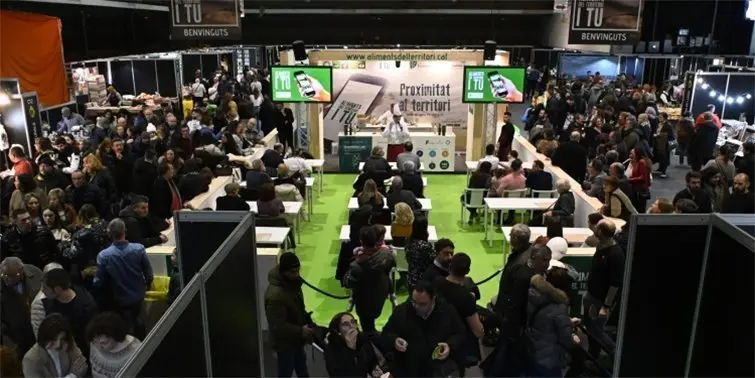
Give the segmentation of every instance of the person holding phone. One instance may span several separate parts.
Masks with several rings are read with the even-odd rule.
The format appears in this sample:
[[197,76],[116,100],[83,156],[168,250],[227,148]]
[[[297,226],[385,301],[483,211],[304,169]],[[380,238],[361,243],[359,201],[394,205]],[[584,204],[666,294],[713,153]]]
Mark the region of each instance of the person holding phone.
[[406,123],[402,121],[402,114],[398,109],[394,109],[393,116],[393,121],[384,129],[382,134],[387,140],[388,147],[387,152],[387,160],[390,162],[396,162],[398,155],[405,151],[404,143],[410,140],[410,134]]

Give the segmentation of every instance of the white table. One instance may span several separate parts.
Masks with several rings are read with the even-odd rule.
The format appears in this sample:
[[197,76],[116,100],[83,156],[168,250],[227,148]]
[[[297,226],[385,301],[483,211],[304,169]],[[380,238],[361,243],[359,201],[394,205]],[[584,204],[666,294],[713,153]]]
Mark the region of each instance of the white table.
[[[299,218],[303,203],[298,201],[282,201],[284,206],[284,214],[293,215],[293,219],[294,221],[293,226],[298,242],[301,242],[300,237],[300,233]],[[256,213],[258,210],[257,205],[257,201],[247,201],[247,203],[250,207],[250,211]]]
[[288,249],[288,243],[287,236],[290,231],[290,227],[255,227],[256,235],[256,242],[257,246],[262,245],[274,245],[278,248]]
[[[392,170],[397,170],[397,162],[389,162],[389,165]],[[360,172],[363,171],[365,163],[366,162],[360,162],[359,165],[359,170]],[[420,164],[419,171],[423,171],[425,168],[424,163],[421,162]]]
[[[432,209],[432,203],[431,199],[427,198],[418,198],[418,200],[422,206],[420,211],[425,212],[430,212]],[[348,208],[349,211],[354,211],[359,208],[358,201],[357,197],[352,197],[349,199]],[[384,209],[388,209],[387,200],[384,196]]]
[[[490,247],[492,247],[492,238],[488,240],[488,231],[493,228],[488,226],[488,218],[493,219],[493,217],[488,215],[492,211],[521,210],[527,210],[544,211],[551,207],[555,203],[556,199],[548,198],[484,198],[485,209],[484,210],[484,240],[487,240]],[[501,217],[501,221],[503,221],[503,217]]]
[[[421,179],[422,179],[423,187],[427,187],[428,183],[427,177],[426,176],[422,176]],[[392,178],[391,178],[384,180],[384,185],[386,186],[390,186]],[[358,179],[358,175],[354,180],[353,183],[356,183]]]
[[[350,225],[342,225],[339,238],[342,242],[350,240]],[[433,243],[437,242],[438,238],[435,226],[428,226],[428,242]],[[385,238],[384,240],[388,241],[392,241],[391,230],[391,226],[385,226],[386,230]]]
[[[563,228],[563,236],[568,244],[582,244],[589,236],[593,235],[593,231],[588,228],[566,227],[568,228]],[[547,227],[529,227],[531,233],[530,242],[534,242],[538,237],[547,235]],[[512,227],[501,227],[504,243],[504,252],[506,246],[509,242]],[[568,249],[571,251],[572,248]]]
[[[467,181],[469,181],[469,177],[473,171],[477,169],[479,161],[465,161],[467,172]],[[532,170],[533,162],[529,161],[522,161],[522,169]],[[510,160],[505,162],[499,162],[499,167],[502,168],[509,167],[511,162]],[[497,167],[493,167],[494,170]]]
[[319,178],[318,191],[322,193],[323,187],[323,181],[324,159],[306,159],[307,164],[311,167],[314,173],[316,172]]

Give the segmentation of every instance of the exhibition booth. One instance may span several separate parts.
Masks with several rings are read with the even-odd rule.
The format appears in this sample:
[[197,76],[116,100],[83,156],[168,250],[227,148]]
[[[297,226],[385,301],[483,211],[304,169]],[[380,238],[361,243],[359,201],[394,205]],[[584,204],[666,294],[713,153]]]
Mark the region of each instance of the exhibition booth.
[[19,80],[14,78],[1,78],[0,83],[0,153],[0,171],[4,171],[10,167],[10,163],[8,159],[8,153],[12,145],[18,144],[23,147],[27,154],[33,157],[36,152],[33,147],[35,138],[42,136],[42,122],[38,97],[36,92],[22,93]]
[[[504,86],[511,82],[511,92],[524,92],[524,68],[509,67],[509,53],[499,50],[492,61],[484,61],[482,50],[399,50],[326,49],[308,51],[306,61],[297,61],[292,50],[279,53],[280,68],[271,67],[271,81],[274,90],[273,101],[292,103],[298,130],[304,137],[301,145],[307,148],[317,158],[337,160],[340,172],[357,172],[359,162],[365,161],[374,146],[388,147],[382,131],[387,124],[393,121],[393,113],[399,111],[426,172],[451,172],[465,167],[456,167],[455,155],[466,154],[467,160],[481,158],[486,143],[495,143],[496,127],[506,108],[505,102],[523,102],[522,98],[496,97],[496,85]],[[327,98],[300,98],[301,91],[282,91],[284,96],[276,96],[276,70],[290,72],[280,77],[301,87],[303,83],[297,79],[297,72],[310,78],[319,75],[313,71],[319,68],[331,69],[328,84],[319,80],[313,85],[326,88]],[[485,92],[485,97],[465,96],[465,91],[474,91],[470,84],[480,84],[480,96]],[[489,68],[484,72],[475,72],[473,81],[465,67],[482,67]],[[507,74],[506,69],[514,69],[515,73]]]

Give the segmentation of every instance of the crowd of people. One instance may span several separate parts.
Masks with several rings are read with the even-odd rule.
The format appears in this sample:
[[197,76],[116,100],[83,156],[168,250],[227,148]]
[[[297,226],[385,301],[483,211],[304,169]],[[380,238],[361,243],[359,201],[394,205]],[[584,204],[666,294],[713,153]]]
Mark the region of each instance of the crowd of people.
[[[36,138],[33,152],[14,144],[8,151],[10,166],[2,175],[2,226],[0,233],[1,310],[3,357],[3,376],[114,376],[146,334],[142,313],[145,294],[154,278],[145,249],[165,243],[174,212],[193,209],[192,199],[208,191],[215,176],[230,176],[237,166],[251,188],[245,192],[236,182],[225,186],[226,195],[217,199],[217,210],[250,210],[246,200],[258,200],[259,214],[275,218],[283,212],[280,200],[303,200],[304,188],[303,176],[312,172],[301,151],[292,150],[292,111],[271,103],[265,71],[249,70],[238,80],[219,70],[209,91],[200,96],[195,85],[185,89],[193,95],[190,104],[183,103],[183,114],[176,113],[168,106],[156,111],[145,105],[138,115],[105,113],[90,121],[66,108],[62,112],[64,117],[48,136]],[[250,164],[229,161],[229,155],[247,156],[263,135],[277,129],[280,142]],[[195,83],[207,82],[198,71]],[[108,92],[116,99],[117,91],[111,87]]]

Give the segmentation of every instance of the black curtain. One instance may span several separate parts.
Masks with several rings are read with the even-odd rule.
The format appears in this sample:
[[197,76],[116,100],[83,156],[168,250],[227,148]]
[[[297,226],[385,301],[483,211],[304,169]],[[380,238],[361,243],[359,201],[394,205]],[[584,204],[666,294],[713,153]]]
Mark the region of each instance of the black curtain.
[[134,93],[134,77],[132,71],[132,61],[111,61],[112,79],[112,84],[120,94],[132,94],[137,95]]
[[200,56],[201,58],[201,63],[202,75],[206,78],[212,83],[212,78],[216,70],[220,67],[219,60],[219,55],[215,54],[204,54]]
[[175,60],[156,60],[157,70],[157,80],[160,94],[164,97],[178,97],[175,70]]
[[196,70],[201,70],[201,60],[200,55],[194,54],[182,54],[181,57],[182,61],[183,81],[182,85],[189,85],[194,82]]
[[157,78],[154,60],[134,60],[133,62],[135,83],[136,87],[135,95],[144,92],[152,94],[157,92]]
[[104,76],[106,81],[108,77],[108,65],[106,61],[98,61],[96,65],[98,69],[98,73]]

